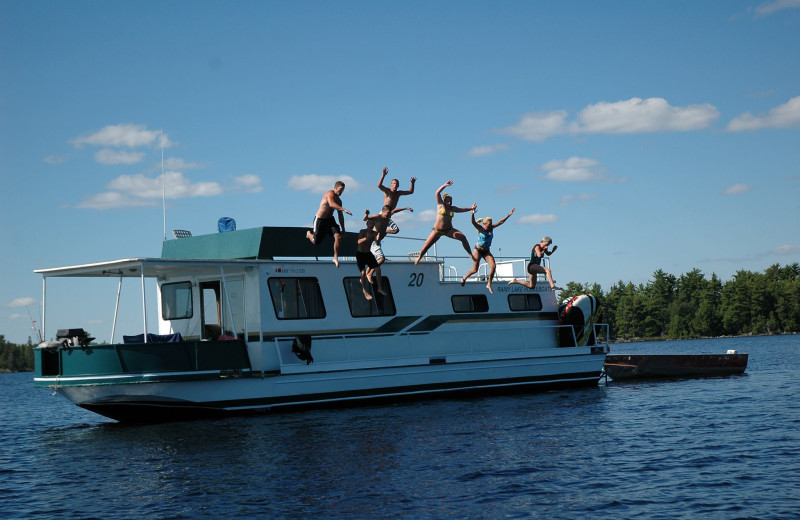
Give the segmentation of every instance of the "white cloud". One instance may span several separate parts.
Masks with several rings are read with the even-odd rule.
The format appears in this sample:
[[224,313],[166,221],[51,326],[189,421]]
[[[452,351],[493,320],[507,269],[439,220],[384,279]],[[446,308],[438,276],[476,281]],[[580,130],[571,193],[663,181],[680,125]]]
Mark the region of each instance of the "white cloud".
[[308,174],[306,175],[297,175],[290,177],[287,182],[287,186],[294,191],[307,191],[321,194],[333,188],[336,181],[340,180],[345,183],[345,194],[348,191],[357,191],[364,188],[355,179],[350,176],[337,176]]
[[554,135],[562,134],[566,132],[566,119],[568,115],[566,111],[562,110],[548,112],[533,112],[525,114],[518,124],[501,129],[499,132],[506,135],[510,135],[524,140],[531,141],[540,142]]
[[467,153],[467,157],[475,157],[492,155],[497,152],[501,151],[505,151],[509,149],[508,144],[497,144],[495,145],[489,145],[479,146],[472,149]]
[[768,113],[755,116],[748,112],[735,118],[727,125],[726,130],[733,132],[752,130],[758,130],[768,128],[789,128],[800,127],[800,96],[788,100],[788,102],[772,109]]
[[551,160],[541,166],[541,169],[547,172],[544,177],[549,180],[560,182],[626,182],[626,178],[611,179],[606,175],[604,169],[599,162],[593,159],[577,157],[572,157],[566,160]]
[[87,197],[84,201],[74,206],[77,208],[103,210],[130,207],[154,206],[159,202],[154,199],[143,199],[116,192],[106,192]]
[[624,134],[691,131],[709,127],[719,116],[718,110],[711,104],[691,105],[684,107],[673,107],[664,98],[632,99],[612,103],[602,102],[587,106],[578,115],[578,121],[571,126],[572,133],[609,134]]
[[557,215],[553,214],[531,214],[519,218],[519,223],[524,224],[538,225],[547,224],[558,222],[559,219]]
[[180,158],[172,157],[170,158],[165,158],[164,163],[164,167],[166,170],[177,171],[184,171],[184,170],[201,168],[203,166],[194,162],[187,162]]
[[501,129],[500,133],[517,137],[524,140],[540,142],[551,136],[565,134],[573,135],[590,134],[626,134],[668,132],[680,132],[704,129],[712,125],[719,116],[718,110],[711,104],[701,104],[678,107],[671,106],[664,98],[632,99],[614,102],[600,102],[586,107],[579,112],[574,121],[568,123],[568,113],[563,110],[547,112],[533,112],[524,115],[518,124]]
[[144,158],[144,152],[133,152],[121,151],[105,148],[94,153],[95,161],[101,164],[111,165],[118,164],[135,164],[141,162]]
[[235,178],[234,179],[234,189],[250,193],[260,193],[263,189],[260,177],[254,174],[246,174]]
[[764,17],[772,14],[775,12],[786,9],[800,8],[800,0],[770,0],[772,1],[765,2],[759,5],[755,8],[755,13],[757,17]]
[[16,298],[8,304],[8,307],[22,307],[24,306],[38,304],[38,300],[30,297],[24,297],[20,298]]
[[597,198],[597,195],[585,193],[579,193],[581,194],[568,195],[561,198],[558,204],[561,206],[565,206],[571,204],[575,202],[591,200]]
[[[166,172],[163,176],[163,190],[167,199],[176,199],[201,196],[205,197],[219,195],[224,191],[221,185],[215,182],[203,182],[193,183],[180,172]],[[150,177],[140,174],[134,175],[123,175],[111,181],[108,185],[108,189],[137,197],[162,199],[162,176]]]
[[166,172],[163,176],[163,188],[162,184],[162,176],[151,177],[141,174],[120,176],[110,182],[107,187],[110,191],[91,196],[75,206],[79,208],[97,209],[101,210],[126,207],[151,206],[158,204],[162,198],[162,194],[169,199],[175,199],[199,197],[208,197],[220,195],[224,192],[224,188],[217,182],[199,182],[193,183],[180,172]]
[[785,245],[777,248],[772,251],[776,254],[785,255],[796,255],[800,254],[800,245]]
[[426,209],[418,213],[418,220],[423,223],[431,223],[435,222],[437,214],[436,210],[432,209]]
[[145,125],[127,124],[119,124],[117,125],[109,125],[94,133],[74,139],[70,142],[78,149],[85,145],[135,148],[146,146],[158,146],[162,141],[165,147],[173,145],[165,134],[161,140],[161,130],[148,130]]
[[738,195],[746,193],[752,190],[752,186],[748,184],[740,183],[741,184],[736,184],[729,187],[723,190],[721,194],[728,195]]

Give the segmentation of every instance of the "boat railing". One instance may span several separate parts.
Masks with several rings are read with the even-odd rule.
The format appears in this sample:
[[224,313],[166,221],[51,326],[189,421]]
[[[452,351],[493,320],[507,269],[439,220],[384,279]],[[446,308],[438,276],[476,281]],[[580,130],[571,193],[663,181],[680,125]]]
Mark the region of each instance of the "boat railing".
[[[377,334],[366,337],[362,336],[335,335],[313,338],[310,351],[314,360],[309,368],[304,368],[309,364],[294,354],[292,348],[298,336],[286,336],[276,337],[272,340],[277,354],[281,372],[297,372],[335,370],[354,367],[348,365],[367,366],[395,366],[411,364],[434,364],[457,361],[464,356],[486,356],[486,360],[516,357],[521,352],[544,351],[562,347],[558,345],[559,330],[567,328],[572,339],[572,346],[577,346],[574,329],[570,324],[560,325],[548,325],[524,328],[471,330],[461,331],[407,332],[398,334],[406,340],[391,344],[381,340],[394,334]],[[542,344],[549,345],[545,349]]]
[[[605,323],[593,323],[593,329],[596,343],[606,345],[607,347],[610,336],[610,328],[609,324]],[[602,336],[603,341],[599,340]]]

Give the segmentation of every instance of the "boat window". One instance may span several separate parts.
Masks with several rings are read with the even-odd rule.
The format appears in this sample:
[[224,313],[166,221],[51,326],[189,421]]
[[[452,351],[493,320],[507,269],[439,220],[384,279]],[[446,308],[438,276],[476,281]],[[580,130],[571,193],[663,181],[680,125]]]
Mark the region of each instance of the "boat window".
[[486,296],[482,294],[477,294],[475,295],[455,295],[451,297],[451,301],[454,312],[458,313],[465,312],[488,312],[489,308]]
[[542,302],[539,294],[531,294],[517,293],[508,295],[508,303],[511,311],[540,311],[542,308]]
[[192,287],[191,282],[184,282],[162,284],[161,288],[162,320],[169,320],[186,319],[191,318],[193,314],[192,297]]
[[343,279],[344,287],[350,311],[353,317],[388,316],[392,316],[396,314],[396,310],[388,277],[382,277],[382,287],[387,294],[383,295],[379,293],[374,285],[368,290],[373,297],[371,300],[367,300],[364,295],[360,281],[360,277],[347,277]]
[[326,314],[317,278],[303,278],[279,277],[267,279],[267,284],[269,289],[274,310],[278,319],[318,319],[325,318]]

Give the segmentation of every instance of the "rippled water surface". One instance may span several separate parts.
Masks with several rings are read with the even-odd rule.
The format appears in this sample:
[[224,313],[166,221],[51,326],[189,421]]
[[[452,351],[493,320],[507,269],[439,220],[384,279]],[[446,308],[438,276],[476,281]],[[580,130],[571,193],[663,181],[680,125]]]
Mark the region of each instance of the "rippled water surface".
[[581,518],[719,518],[800,519],[800,335],[613,345],[613,353],[723,353],[730,348],[750,354],[748,369],[742,376],[629,383],[610,382],[591,389],[483,398],[430,400],[410,403],[143,426],[123,426],[80,409],[47,390],[32,388],[32,374],[0,374],[0,518],[310,518]]

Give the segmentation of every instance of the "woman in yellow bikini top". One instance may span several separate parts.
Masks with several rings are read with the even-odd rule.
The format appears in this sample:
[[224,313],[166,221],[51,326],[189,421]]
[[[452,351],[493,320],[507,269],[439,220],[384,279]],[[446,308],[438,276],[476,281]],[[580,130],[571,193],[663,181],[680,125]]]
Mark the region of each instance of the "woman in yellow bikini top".
[[436,190],[436,195],[437,209],[436,220],[432,231],[427,239],[414,263],[417,263],[421,260],[429,248],[442,236],[446,236],[460,241],[470,257],[474,260],[470,245],[465,235],[452,226],[452,219],[455,213],[473,211],[476,207],[476,203],[467,208],[456,207],[452,205],[452,197],[448,194],[442,192],[445,188],[453,184],[453,180],[449,180]]

